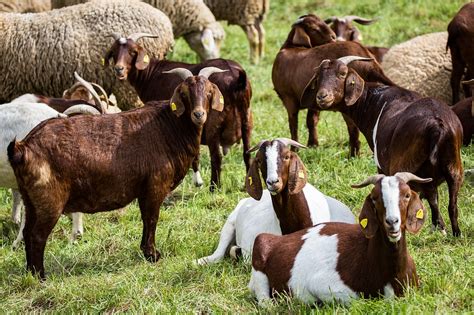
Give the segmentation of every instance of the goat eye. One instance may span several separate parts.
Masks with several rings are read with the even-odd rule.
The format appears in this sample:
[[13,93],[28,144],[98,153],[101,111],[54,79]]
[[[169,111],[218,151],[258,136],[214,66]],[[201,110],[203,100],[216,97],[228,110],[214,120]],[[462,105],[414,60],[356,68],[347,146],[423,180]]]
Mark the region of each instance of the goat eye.
[[347,76],[347,72],[340,72],[339,75],[340,77],[345,78]]
[[410,194],[406,194],[405,197],[406,199],[410,199],[411,195],[410,197]]
[[285,160],[289,160],[290,159],[290,155],[286,155],[288,156],[285,156]]

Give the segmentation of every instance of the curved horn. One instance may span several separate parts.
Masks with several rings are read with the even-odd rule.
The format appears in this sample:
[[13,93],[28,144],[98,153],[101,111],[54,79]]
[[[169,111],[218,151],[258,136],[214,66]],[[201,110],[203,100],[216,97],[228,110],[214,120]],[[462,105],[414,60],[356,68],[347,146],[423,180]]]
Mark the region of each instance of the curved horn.
[[421,178],[409,172],[398,172],[393,175],[394,176],[400,179],[401,179],[407,183],[410,181],[413,181],[421,183],[431,182],[432,180],[432,178]]
[[105,113],[106,109],[103,105],[101,101],[99,96],[90,83],[79,76],[77,72],[74,72],[74,76],[77,81],[79,82],[90,92],[94,99],[94,101],[98,109],[103,113]]
[[158,38],[158,35],[156,35],[148,33],[133,33],[128,36],[127,39],[134,40],[132,41],[136,42],[141,38],[145,37],[150,38]]
[[333,23],[337,18],[336,16],[331,16],[333,17],[327,18],[323,21],[327,24]]
[[354,15],[348,15],[350,16],[346,16],[342,19],[345,19],[347,23],[349,23],[353,21],[360,24],[364,25],[368,25],[373,23],[378,20],[376,19],[368,19],[364,18]]
[[261,140],[258,144],[249,149],[246,153],[251,153],[260,149],[261,145],[265,142],[269,140]]
[[176,68],[166,71],[161,72],[164,73],[170,73],[177,74],[181,79],[185,80],[189,77],[192,77],[193,75],[193,73],[189,70],[185,68]]
[[342,62],[347,65],[353,61],[372,61],[375,59],[367,57],[355,56],[349,55],[351,56],[346,56],[338,58],[338,60]]
[[465,81],[461,81],[462,84],[470,85],[474,85],[474,79],[470,79],[472,80]]
[[109,106],[109,99],[107,94],[103,88],[98,84],[91,82],[92,85],[98,89],[99,89],[99,90],[104,97],[106,105],[107,110]]
[[70,88],[63,91],[62,97],[65,98],[66,94],[68,93],[72,94],[79,86],[84,86],[79,82],[75,82]]
[[122,38],[121,34],[116,32],[114,32],[109,34],[105,37],[112,37],[115,41],[120,39],[121,38]]
[[219,68],[215,67],[204,67],[206,68],[202,68],[197,75],[205,77],[207,80],[209,77],[209,76],[215,73],[219,73],[229,71],[227,70],[223,70]]
[[306,149],[307,147],[305,145],[301,144],[298,142],[294,140],[287,138],[277,138],[274,140],[282,142],[284,145],[288,146],[292,145],[291,146],[298,148],[301,148]]
[[303,22],[305,17],[307,16],[302,16],[300,17],[292,24],[293,26]]
[[88,104],[79,104],[81,105],[76,105],[72,106],[63,112],[64,115],[70,116],[79,114],[88,115],[100,115],[101,113],[94,107]]
[[351,187],[354,188],[361,188],[366,186],[370,184],[374,184],[379,180],[386,176],[382,174],[376,174],[378,175],[373,175],[368,177],[367,179],[362,182],[358,184],[352,184]]

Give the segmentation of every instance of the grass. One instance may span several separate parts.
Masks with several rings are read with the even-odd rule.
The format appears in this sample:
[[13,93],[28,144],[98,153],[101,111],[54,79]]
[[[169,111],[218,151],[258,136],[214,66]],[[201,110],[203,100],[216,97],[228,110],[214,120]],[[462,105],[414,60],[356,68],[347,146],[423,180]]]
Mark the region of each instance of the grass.
[[[42,283],[25,272],[25,255],[23,250],[13,251],[11,247],[17,229],[10,221],[11,196],[6,190],[0,190],[0,312],[62,312],[113,313],[118,312],[243,313],[254,312],[275,313],[472,313],[474,309],[474,254],[473,250],[474,218],[472,207],[474,200],[473,187],[466,184],[461,189],[458,203],[462,237],[456,239],[451,236],[443,237],[439,233],[431,234],[427,225],[418,236],[408,235],[409,251],[415,260],[422,285],[419,289],[407,291],[405,297],[389,300],[358,300],[347,307],[329,304],[316,308],[311,308],[282,295],[269,309],[259,309],[247,289],[250,272],[249,265],[228,260],[212,266],[198,267],[192,265],[192,260],[211,253],[216,247],[220,230],[227,216],[241,198],[247,197],[242,188],[245,169],[241,156],[241,146],[235,146],[223,161],[222,190],[210,195],[207,186],[201,189],[193,188],[189,175],[175,191],[170,201],[162,206],[157,233],[157,246],[163,256],[158,264],[146,263],[139,248],[142,226],[137,203],[132,203],[123,217],[111,212],[85,216],[85,236],[75,245],[69,243],[70,222],[66,216],[61,219],[51,236],[46,249],[45,262],[48,279]],[[239,61],[248,72],[254,91],[252,102],[255,126],[252,143],[264,138],[289,137],[285,110],[272,88],[271,69],[273,59],[286,36],[292,22],[300,15],[313,11],[322,17],[351,14],[381,18],[375,25],[360,27],[367,44],[389,46],[423,33],[445,30],[448,23],[463,1],[409,0],[385,1],[366,0],[356,1],[340,1],[302,0],[296,1],[272,0],[271,8],[265,23],[267,34],[266,58],[256,67],[248,63],[248,44],[242,31],[237,26],[226,26],[227,37],[222,48],[222,56]],[[310,181],[322,191],[339,199],[351,207],[357,213],[369,188],[354,190],[348,186],[376,172],[371,152],[364,140],[360,159],[348,159],[348,136],[341,116],[334,113],[323,113],[319,128],[321,146],[316,149],[300,150],[300,156],[308,168]],[[178,40],[172,59],[195,62],[196,58],[183,41]],[[474,147],[462,148],[462,158],[466,168],[474,168]],[[440,202],[443,216],[449,225],[446,184],[440,187]],[[210,167],[207,149],[203,147],[202,172],[205,182],[209,183]],[[300,139],[305,143],[307,135],[304,112],[300,116]]]

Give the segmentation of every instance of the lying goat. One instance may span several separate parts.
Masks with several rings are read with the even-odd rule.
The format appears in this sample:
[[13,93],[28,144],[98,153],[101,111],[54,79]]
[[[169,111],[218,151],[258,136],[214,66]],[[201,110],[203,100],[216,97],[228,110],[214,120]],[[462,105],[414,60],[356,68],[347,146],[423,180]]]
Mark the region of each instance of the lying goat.
[[348,68],[349,63],[356,60],[368,60],[364,57],[348,56],[334,60],[323,60],[302,96],[301,103],[323,110],[333,110],[341,112],[351,117],[363,134],[374,153],[374,158],[379,172],[389,176],[400,171],[408,171],[421,176],[434,178],[432,182],[423,185],[413,184],[412,189],[422,192],[422,197],[427,198],[431,208],[433,228],[439,227],[445,235],[445,224],[439,212],[437,187],[446,180],[449,191],[449,204],[448,209],[454,237],[461,234],[458,224],[457,196],[463,180],[463,170],[460,153],[462,141],[462,126],[455,114],[445,103],[431,98],[423,98],[417,93],[395,86],[385,86],[382,81],[365,82],[354,69]]
[[256,238],[253,250],[252,271],[249,287],[261,304],[270,298],[273,292],[291,291],[292,295],[306,303],[339,301],[345,303],[362,296],[366,298],[382,295],[389,297],[394,295],[401,296],[405,286],[418,286],[418,279],[414,262],[407,250],[405,235],[405,229],[414,234],[420,230],[425,218],[425,209],[417,194],[406,184],[410,181],[427,182],[432,179],[422,179],[410,173],[402,172],[393,176],[375,175],[358,185],[352,186],[358,188],[373,184],[374,188],[366,198],[359,217],[360,224],[350,224],[334,222],[325,223],[284,236],[261,234]]
[[[258,151],[246,178],[246,190],[252,198],[246,198],[240,201],[223,226],[219,243],[217,249],[211,256],[200,258],[196,263],[201,264],[214,263],[220,261],[225,256],[227,248],[233,244],[237,244],[231,250],[231,256],[240,251],[247,260],[250,256],[255,238],[258,234],[266,232],[279,235],[291,233],[322,222],[334,221],[354,223],[355,219],[349,208],[337,200],[323,194],[308,182],[306,170],[301,160],[295,152],[291,152],[289,146],[300,148],[306,147],[290,139],[279,138],[272,141],[263,141],[249,151]],[[261,178],[259,172],[261,172],[268,190],[262,190]]]

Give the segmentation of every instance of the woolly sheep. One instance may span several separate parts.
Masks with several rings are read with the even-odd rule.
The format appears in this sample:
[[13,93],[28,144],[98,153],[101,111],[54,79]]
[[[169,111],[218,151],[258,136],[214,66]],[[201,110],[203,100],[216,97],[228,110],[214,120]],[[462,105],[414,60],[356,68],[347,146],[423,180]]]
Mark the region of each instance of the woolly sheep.
[[217,20],[226,20],[230,24],[235,24],[240,26],[246,34],[250,45],[250,58],[253,63],[257,63],[264,56],[265,32],[262,23],[270,6],[270,0],[204,0],[204,2],[212,12]]
[[34,93],[56,97],[61,96],[63,91],[75,82],[70,74],[76,70],[104,87],[108,94],[112,93],[117,97],[119,108],[129,108],[140,104],[138,97],[132,87],[116,80],[112,70],[103,71],[101,62],[103,54],[108,48],[109,42],[105,37],[112,31],[125,33],[134,32],[153,32],[158,34],[158,38],[148,40],[142,44],[151,55],[162,57],[174,43],[170,20],[163,13],[147,4],[135,1],[98,1],[93,4],[84,4],[41,13],[27,14],[0,14],[0,74],[0,103],[5,103],[18,96],[27,93]]
[[450,104],[452,99],[452,94],[450,86],[451,64],[450,52],[446,52],[447,32],[438,32],[419,36],[400,44],[393,46],[385,56],[382,63],[382,67],[386,75],[398,85],[404,88],[415,91],[426,97],[432,97],[443,101]]
[[47,11],[51,9],[51,4],[50,0],[0,0],[0,12],[14,12],[21,13],[34,12],[38,12]]
[[[216,20],[214,16],[207,6],[200,0],[143,0],[147,3],[160,10],[168,16],[171,21],[173,28],[174,37],[178,38],[183,36],[190,46],[199,56],[202,60],[219,58],[220,43],[224,39],[225,33],[222,27]],[[57,8],[87,2],[90,0],[52,0],[52,7]],[[121,33],[132,33],[130,31]]]

